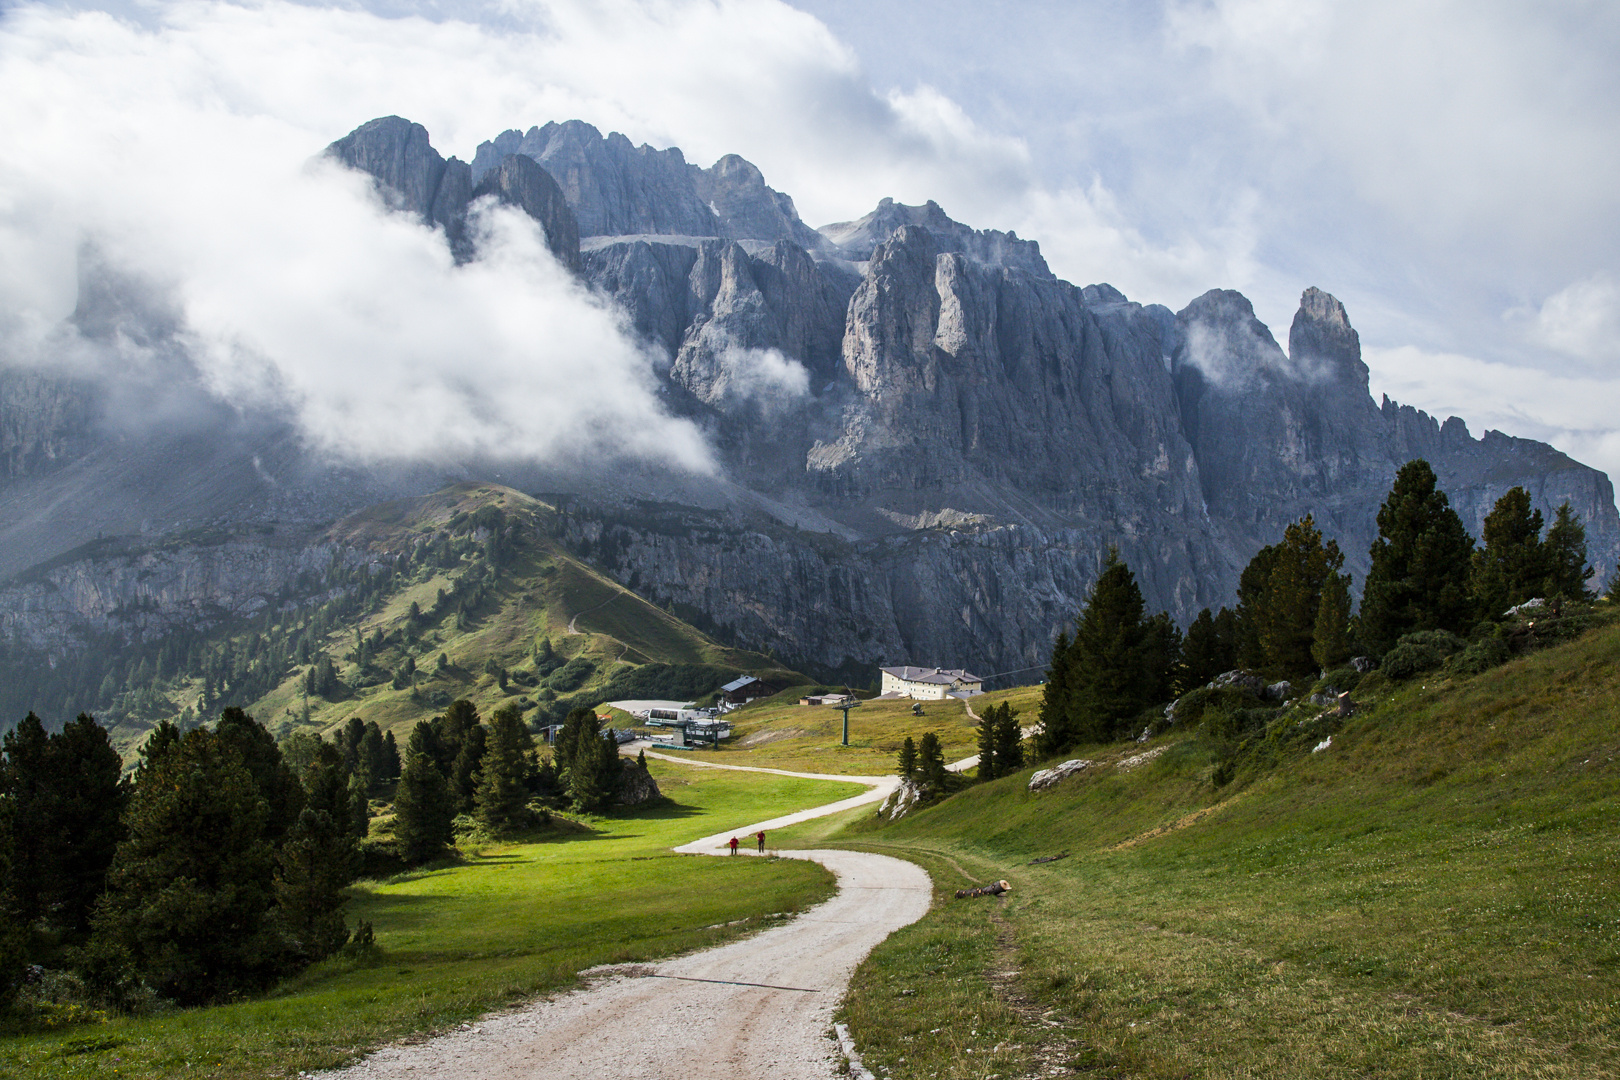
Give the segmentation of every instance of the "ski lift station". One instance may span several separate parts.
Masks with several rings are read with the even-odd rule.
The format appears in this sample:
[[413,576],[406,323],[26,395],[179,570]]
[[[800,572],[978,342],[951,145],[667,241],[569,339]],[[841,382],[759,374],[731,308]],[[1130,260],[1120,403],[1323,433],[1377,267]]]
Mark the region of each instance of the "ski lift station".
[[693,748],[701,746],[715,747],[720,740],[730,737],[732,730],[730,721],[719,718],[715,709],[695,709],[692,702],[657,701],[609,702],[630,713],[649,727],[660,729],[658,745],[670,748]]

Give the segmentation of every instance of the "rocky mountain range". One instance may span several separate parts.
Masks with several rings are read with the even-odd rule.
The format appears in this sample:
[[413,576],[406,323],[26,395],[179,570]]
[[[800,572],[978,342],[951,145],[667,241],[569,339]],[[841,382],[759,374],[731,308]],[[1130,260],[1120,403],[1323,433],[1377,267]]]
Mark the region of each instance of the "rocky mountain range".
[[[1547,515],[1566,498],[1582,517],[1600,574],[1620,558],[1620,525],[1609,478],[1546,445],[1489,431],[1476,440],[1464,424],[1372,397],[1357,335],[1342,304],[1318,288],[1305,289],[1284,350],[1241,294],[1213,289],[1178,311],[1133,302],[1108,284],[1074,286],[1051,273],[1036,242],[955,222],[938,206],[883,202],[864,218],[811,229],[751,163],[730,155],[707,168],[576,121],[502,133],[479,147],[471,164],[439,155],[423,127],[394,116],[366,123],[326,149],[331,158],[371,176],[385,205],[440,229],[458,260],[476,258],[468,208],[489,196],[539,221],[556,258],[612,303],[657,355],[667,409],[702,426],[725,468],[719,479],[500,465],[502,482],[543,494],[559,507],[563,541],[624,583],[739,647],[772,652],[810,672],[859,674],[878,662],[965,665],[986,674],[1039,667],[1059,626],[1076,612],[1109,545],[1119,545],[1152,605],[1186,622],[1202,607],[1230,602],[1238,573],[1255,551],[1308,512],[1339,542],[1359,585],[1378,507],[1400,463],[1424,456],[1473,532],[1505,489],[1522,483]],[[497,468],[477,461],[379,469],[337,468],[311,456],[280,418],[245,416],[206,402],[163,437],[121,431],[110,416],[108,387],[7,368],[0,381],[0,572],[22,576],[0,590],[0,629],[37,646],[64,649],[76,602],[39,594],[54,574],[85,596],[116,580],[118,603],[96,606],[97,633],[120,633],[113,609],[146,610],[226,594],[233,605],[270,583],[221,582],[218,569],[186,576],[173,560],[216,558],[172,538],[199,525],[235,531],[231,557],[261,576],[309,568],[292,552],[249,558],[254,522],[318,524],[379,499],[420,492]],[[145,310],[117,279],[86,258],[77,320],[86,334]],[[167,545],[164,594],[148,596],[128,569],[130,544]],[[112,562],[80,544],[124,536]]]

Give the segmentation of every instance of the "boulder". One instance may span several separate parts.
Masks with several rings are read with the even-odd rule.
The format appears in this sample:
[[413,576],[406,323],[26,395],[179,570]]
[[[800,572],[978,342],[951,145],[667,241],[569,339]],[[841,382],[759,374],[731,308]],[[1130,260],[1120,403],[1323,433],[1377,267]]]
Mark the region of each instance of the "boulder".
[[1028,791],[1040,791],[1049,788],[1065,778],[1092,766],[1094,762],[1084,759],[1072,759],[1050,769],[1037,771],[1032,776],[1028,784]]
[[619,801],[623,805],[632,806],[641,805],[663,797],[658,787],[644,763],[637,759],[624,759]]
[[1293,685],[1284,679],[1265,687],[1261,695],[1268,700],[1283,701],[1293,696]]

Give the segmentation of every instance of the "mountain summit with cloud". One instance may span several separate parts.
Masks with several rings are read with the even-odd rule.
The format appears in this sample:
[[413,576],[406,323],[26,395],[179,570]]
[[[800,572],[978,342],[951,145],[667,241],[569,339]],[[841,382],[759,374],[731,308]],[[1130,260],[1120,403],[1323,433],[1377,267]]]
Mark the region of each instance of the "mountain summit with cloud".
[[[157,264],[98,246],[81,251],[79,302],[66,336],[89,360],[74,372],[13,368],[0,378],[9,444],[1,495],[13,572],[141,517],[142,531],[332,516],[388,495],[424,492],[453,477],[495,477],[530,489],[567,493],[571,542],[646,595],[700,614],[734,641],[828,672],[884,660],[960,655],[994,672],[1037,664],[1112,545],[1137,569],[1149,602],[1184,620],[1227,597],[1251,554],[1308,512],[1342,547],[1359,582],[1379,503],[1402,462],[1426,457],[1472,529],[1506,488],[1523,484],[1546,513],[1567,499],[1585,522],[1594,560],[1605,571],[1620,554],[1620,528],[1609,478],[1549,447],[1372,398],[1358,335],[1337,298],[1306,288],[1283,350],[1241,293],[1212,289],[1178,311],[1133,302],[1109,284],[1072,285],[1050,271],[1037,241],[955,222],[939,205],[883,202],[861,218],[812,229],[752,163],[730,154],[707,168],[576,120],[505,132],[479,145],[471,163],[440,154],[424,126],[384,116],[335,141],[287,182],[307,203],[364,223],[344,235],[397,253],[392,265],[326,245],[317,290],[271,277],[256,251],[241,253],[274,303],[251,320],[224,266],[218,279],[162,278]],[[114,416],[104,403],[135,393],[174,402],[183,388],[202,408],[186,438]],[[290,247],[323,242],[263,234],[256,242]],[[54,497],[50,529],[32,509]]]

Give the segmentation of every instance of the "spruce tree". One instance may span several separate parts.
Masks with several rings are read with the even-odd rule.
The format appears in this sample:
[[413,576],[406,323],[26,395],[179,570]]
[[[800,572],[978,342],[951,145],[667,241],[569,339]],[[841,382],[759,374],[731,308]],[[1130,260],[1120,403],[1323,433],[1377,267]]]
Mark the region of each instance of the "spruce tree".
[[1365,646],[1381,655],[1405,634],[1425,630],[1468,631],[1473,611],[1467,588],[1473,544],[1426,460],[1416,459],[1402,466],[1377,516],[1379,535],[1370,549],[1371,565],[1363,590],[1358,634]]
[[432,754],[433,733],[428,722],[419,722],[408,741],[400,779],[395,792],[395,836],[399,855],[410,864],[425,862],[442,855],[452,839],[453,803],[447,782]]
[[1334,572],[1329,574],[1324,582],[1312,636],[1311,656],[1324,672],[1347,662],[1354,655],[1355,644],[1351,630],[1351,574]]
[[1167,697],[1179,643],[1167,630],[1168,618],[1152,621],[1143,619],[1143,599],[1131,571],[1112,548],[1078,620],[1066,671],[1068,709],[1060,727],[1043,724],[1041,752],[1056,753],[1079,743],[1107,741],[1123,733],[1125,725],[1146,707]]
[[1277,546],[1268,544],[1255,554],[1240,575],[1234,625],[1235,633],[1235,655],[1237,666],[1258,669],[1266,666],[1265,650],[1261,637],[1262,628],[1269,620],[1268,606],[1270,577],[1277,555]]
[[1015,772],[1024,766],[1022,743],[1023,734],[1017,719],[1017,714],[1007,702],[1002,702],[996,724],[996,759],[999,775],[1005,775]]
[[294,955],[302,962],[311,962],[332,954],[349,939],[343,911],[348,899],[345,890],[353,878],[356,846],[354,833],[347,820],[350,810],[350,776],[338,747],[322,742],[313,760],[303,770],[299,778],[305,793],[305,805],[278,853],[275,892],[280,923]]
[[487,726],[480,723],[464,732],[451,772],[448,777],[457,814],[474,812],[478,777],[486,752]]
[[303,793],[298,781],[284,761],[280,749],[268,731],[241,708],[229,707],[222,711],[216,730],[219,736],[234,747],[238,757],[249,771],[266,806],[266,836],[277,845],[295,821],[303,803]]
[[49,738],[39,718],[31,711],[0,742],[4,755],[4,767],[0,774],[0,793],[10,809],[12,837],[10,857],[12,878],[18,885],[13,897],[19,922],[25,926],[31,925],[44,911],[45,899],[36,885],[50,876],[54,855],[51,825],[58,788],[51,768]]
[[918,777],[921,784],[935,792],[942,790],[946,774],[945,764],[941,744],[937,734],[929,731],[922,738],[918,748]]
[[997,755],[996,726],[999,715],[997,706],[987,707],[977,726],[978,755],[977,778],[983,781],[991,780],[1002,774],[998,766]]
[[1042,699],[1039,715],[1040,729],[1036,737],[1037,751],[1043,755],[1049,755],[1068,745],[1068,724],[1069,700],[1068,673],[1070,661],[1071,642],[1065,629],[1060,631],[1054,645],[1042,693]]
[[900,749],[897,754],[896,765],[896,773],[904,779],[911,779],[917,771],[918,765],[918,753],[916,744],[912,737],[908,735],[904,740]]
[[1183,668],[1187,686],[1202,686],[1218,675],[1231,668],[1232,658],[1219,639],[1214,618],[1208,607],[1202,609],[1188,628],[1183,641]]
[[1484,520],[1481,547],[1473,552],[1470,567],[1470,587],[1479,618],[1500,618],[1507,609],[1541,594],[1549,576],[1547,554],[1541,539],[1543,519],[1539,510],[1532,509],[1530,494],[1521,486],[1515,486],[1501,496]]
[[198,728],[188,733],[136,782],[126,821],[128,836],[119,846],[107,880],[107,892],[94,917],[93,954],[125,956],[142,979],[166,997],[190,1006],[269,986],[283,967],[286,949],[272,922],[274,851],[267,834],[268,809],[239,744],[227,734]]
[[50,738],[48,758],[58,792],[53,800],[46,834],[52,850],[50,871],[37,885],[51,911],[51,919],[73,942],[88,936],[93,906],[104,889],[107,874],[124,833],[122,818],[129,798],[129,787],[121,780],[122,761],[104,729],[91,717],[83,713]]
[[378,777],[385,782],[397,780],[400,774],[401,762],[396,740],[393,731],[384,732],[383,743],[382,769]]
[[26,924],[18,907],[18,897],[23,885],[14,872],[12,854],[15,844],[15,833],[12,822],[14,807],[9,799],[0,797],[0,1013],[7,1008],[21,984],[28,960]]
[[1255,614],[1264,667],[1278,673],[1297,676],[1313,670],[1312,647],[1322,593],[1329,576],[1338,573],[1344,558],[1333,540],[1324,541],[1310,514],[1287,527],[1282,541],[1270,549],[1270,568],[1264,586],[1264,601]]
[[497,836],[514,832],[529,825],[531,816],[528,807],[531,778],[535,768],[533,739],[523,722],[519,710],[509,706],[495,711],[490,720],[486,751],[483,757],[476,792],[476,816],[482,828]]
[[1579,515],[1574,513],[1567,499],[1556,511],[1554,523],[1548,529],[1544,543],[1547,576],[1543,586],[1544,596],[1576,600],[1590,600],[1594,594],[1585,585],[1594,573],[1592,566],[1587,564],[1588,553],[1584,528]]

